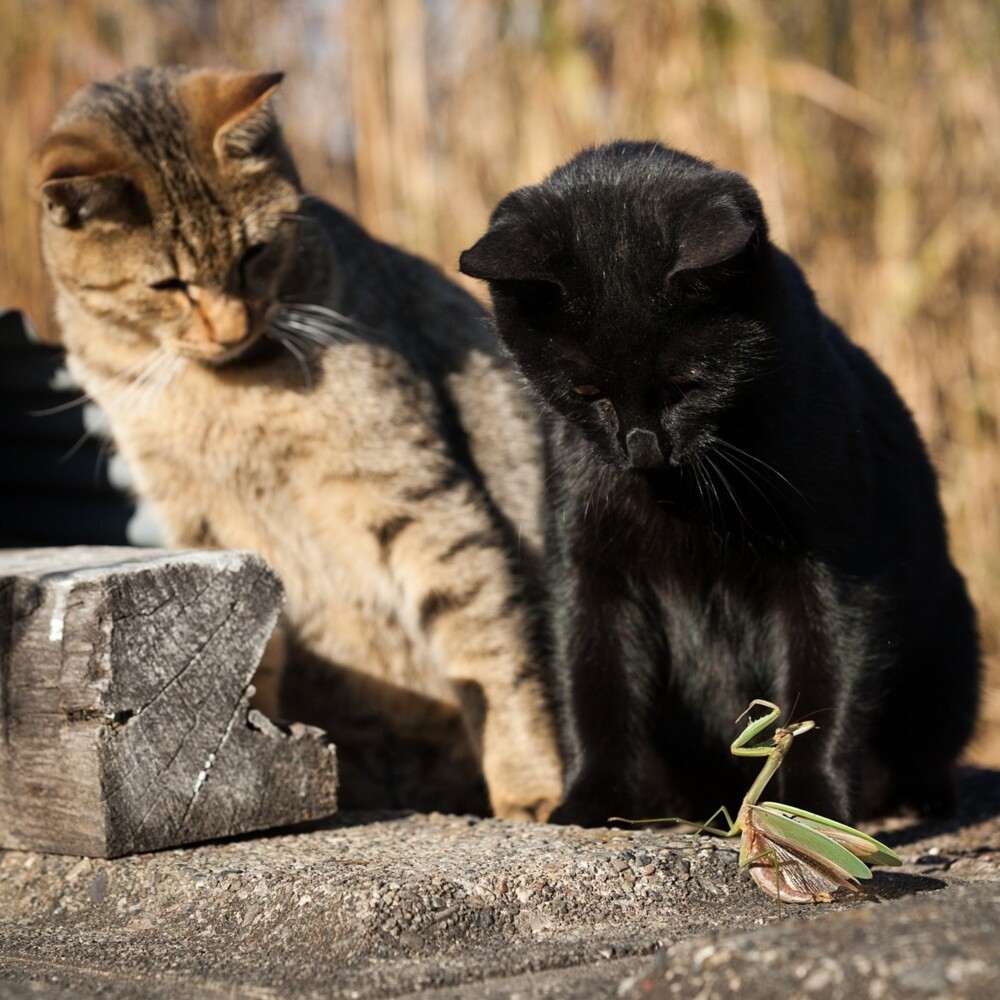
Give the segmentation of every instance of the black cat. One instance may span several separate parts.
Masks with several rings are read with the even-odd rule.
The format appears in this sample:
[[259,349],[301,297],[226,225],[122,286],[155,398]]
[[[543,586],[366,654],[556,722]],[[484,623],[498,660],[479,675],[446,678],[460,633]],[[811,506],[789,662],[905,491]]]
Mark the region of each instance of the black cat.
[[621,142],[582,153],[542,183],[510,193],[496,208],[487,233],[461,257],[461,271],[489,281],[500,334],[549,414],[549,558],[554,662],[561,694],[568,791],[555,820],[599,825],[609,816],[705,815],[721,803],[738,804],[755,768],[728,755],[736,718],[753,697],[769,698],[801,717],[819,714],[820,730],[800,740],[780,773],[781,798],[844,819],[906,804],[931,814],[953,806],[952,765],[971,734],[978,702],[979,666],[975,619],[962,579],[950,561],[934,473],[907,410],[875,363],[820,312],[800,269],[770,242],[760,199],[745,178],[653,143]]

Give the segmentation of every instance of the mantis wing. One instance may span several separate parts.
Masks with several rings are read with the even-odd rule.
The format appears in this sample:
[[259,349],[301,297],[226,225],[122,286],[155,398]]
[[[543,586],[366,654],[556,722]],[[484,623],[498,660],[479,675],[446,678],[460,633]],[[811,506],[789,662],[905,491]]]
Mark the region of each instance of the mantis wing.
[[751,824],[744,828],[741,850],[741,865],[747,866],[754,881],[760,889],[780,902],[791,903],[808,903],[831,902],[833,891],[842,888],[858,892],[857,880],[822,859],[807,855],[801,848],[778,837],[771,836]]
[[798,808],[775,802],[764,802],[759,806],[779,811],[799,823],[807,826],[836,842],[870,866],[875,865],[897,866],[902,863],[900,858],[886,845],[856,829],[817,814]]
[[749,817],[755,829],[770,840],[780,843],[805,859],[816,867],[834,871],[844,877],[855,879],[871,879],[871,873],[867,865],[843,846],[825,834],[800,821],[775,810],[772,806],[759,804],[749,807]]

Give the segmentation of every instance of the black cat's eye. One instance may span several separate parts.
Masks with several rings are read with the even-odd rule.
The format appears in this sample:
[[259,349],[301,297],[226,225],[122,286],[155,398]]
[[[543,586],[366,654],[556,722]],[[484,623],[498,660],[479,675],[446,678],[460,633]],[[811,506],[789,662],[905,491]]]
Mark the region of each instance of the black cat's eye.
[[188,288],[188,283],[176,277],[161,280],[150,284],[149,287],[154,290],[161,291],[173,291],[186,292]]
[[600,388],[594,385],[588,384],[573,386],[572,392],[578,397],[586,399],[595,399],[604,395],[604,391]]
[[692,374],[680,373],[667,376],[667,380],[671,385],[682,388],[689,387],[695,384],[696,379]]

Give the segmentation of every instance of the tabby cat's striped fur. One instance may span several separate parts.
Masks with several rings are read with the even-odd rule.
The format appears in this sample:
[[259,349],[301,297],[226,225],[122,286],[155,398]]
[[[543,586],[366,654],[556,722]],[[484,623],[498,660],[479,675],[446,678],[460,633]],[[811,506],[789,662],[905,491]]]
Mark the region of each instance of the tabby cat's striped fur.
[[[73,373],[109,415],[116,443],[133,467],[140,493],[153,502],[175,545],[256,549],[285,581],[292,662],[322,684],[304,689],[301,675],[285,676],[286,711],[328,725],[341,746],[345,805],[399,804],[459,808],[470,805],[466,789],[443,795],[409,757],[357,749],[368,740],[462,736],[459,712],[480,756],[492,807],[498,815],[545,817],[561,796],[561,769],[539,669],[523,574],[538,545],[538,430],[477,303],[428,265],[372,239],[336,209],[303,194],[270,106],[280,76],[175,67],[133,70],[79,92],[59,117],[35,159],[45,260],[57,290],[56,311]],[[417,774],[407,791],[379,796],[377,768],[412,768]],[[455,786],[463,751],[453,744],[443,766]]]

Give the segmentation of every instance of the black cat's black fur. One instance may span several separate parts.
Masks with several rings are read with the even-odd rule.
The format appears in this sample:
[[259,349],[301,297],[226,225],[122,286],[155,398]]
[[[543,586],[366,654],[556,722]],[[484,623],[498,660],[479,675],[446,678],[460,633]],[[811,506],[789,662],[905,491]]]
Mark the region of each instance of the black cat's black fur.
[[598,825],[610,816],[705,815],[721,803],[738,804],[757,765],[729,756],[735,720],[752,698],[768,698],[800,717],[817,715],[821,728],[798,741],[774,784],[786,801],[845,819],[906,804],[926,813],[945,812],[953,805],[953,763],[971,734],[978,702],[979,664],[975,620],[962,578],[950,562],[936,479],[910,416],[882,371],[820,311],[799,268],[770,242],[760,199],[745,178],[653,143],[621,142],[582,153],[542,183],[510,193],[496,208],[487,233],[461,257],[461,271],[489,281],[500,334],[549,415],[549,535],[553,660],[561,695],[568,792],[554,819]]

